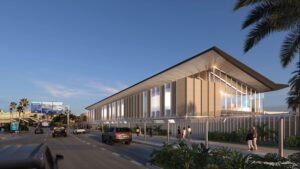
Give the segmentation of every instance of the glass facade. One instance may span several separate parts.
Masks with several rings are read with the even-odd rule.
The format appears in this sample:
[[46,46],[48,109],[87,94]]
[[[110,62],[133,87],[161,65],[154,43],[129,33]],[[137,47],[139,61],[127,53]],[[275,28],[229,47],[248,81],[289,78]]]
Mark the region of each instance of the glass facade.
[[151,117],[159,117],[160,115],[160,88],[158,87],[154,87],[156,88],[152,88],[151,91]]
[[147,91],[143,91],[143,111],[142,109],[143,113],[142,117],[143,115],[143,118],[145,118],[147,117],[148,109],[148,92]]
[[166,83],[164,86],[164,92],[165,90],[164,97],[164,102],[165,110],[164,108],[165,112],[165,116],[167,117],[171,116],[171,85],[170,83]]
[[251,112],[262,112],[263,110],[263,105],[262,107],[263,99],[263,94],[258,93],[253,89],[229,76],[225,73],[218,69],[212,69],[214,70],[209,72],[209,80],[220,84],[221,103],[221,107],[223,111],[230,111]]

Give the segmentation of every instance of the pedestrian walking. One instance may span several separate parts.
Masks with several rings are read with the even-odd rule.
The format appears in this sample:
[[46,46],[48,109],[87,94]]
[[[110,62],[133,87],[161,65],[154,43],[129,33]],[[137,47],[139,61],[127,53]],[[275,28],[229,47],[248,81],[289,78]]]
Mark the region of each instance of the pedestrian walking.
[[189,140],[192,133],[191,131],[192,131],[190,126],[188,124],[188,136]]
[[253,132],[252,127],[251,130],[250,128],[246,137],[246,139],[248,146],[248,151],[252,151],[253,149],[253,143],[252,145],[253,141]]
[[187,128],[183,127],[182,134],[182,139],[185,139],[186,137],[186,129]]
[[137,125],[136,132],[136,133],[138,137],[140,133],[140,129]]
[[151,127],[149,132],[150,134],[150,136],[151,138],[153,133],[152,132],[152,127]]
[[178,127],[177,134],[177,138],[180,139],[181,137],[181,130],[179,125]]
[[253,126],[252,128],[253,136],[253,140],[252,142],[253,146],[254,151],[255,150],[259,149],[257,147],[257,138],[258,136],[256,128]]

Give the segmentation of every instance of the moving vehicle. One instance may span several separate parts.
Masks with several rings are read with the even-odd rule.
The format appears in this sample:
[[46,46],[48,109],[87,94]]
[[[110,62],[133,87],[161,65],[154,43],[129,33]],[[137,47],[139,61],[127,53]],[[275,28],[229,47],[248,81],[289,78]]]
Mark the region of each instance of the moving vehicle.
[[34,132],[36,134],[43,134],[44,133],[42,128],[38,127],[37,127]]
[[102,134],[102,142],[105,143],[111,144],[111,145],[115,143],[116,142],[122,142],[129,145],[131,143],[132,139],[132,133],[130,128],[124,127],[111,127],[103,133]]
[[85,129],[81,129],[77,128],[79,129],[74,129],[73,132],[73,134],[85,134],[86,132],[86,130]]
[[43,144],[33,144],[18,146],[20,145],[9,145],[4,148],[0,149],[1,153],[0,154],[0,168],[7,169],[58,169],[58,160],[63,159],[63,155],[56,155],[54,159],[50,150],[46,145],[42,143]]
[[52,133],[52,137],[61,136],[67,137],[67,133],[65,128],[63,127],[54,127]]

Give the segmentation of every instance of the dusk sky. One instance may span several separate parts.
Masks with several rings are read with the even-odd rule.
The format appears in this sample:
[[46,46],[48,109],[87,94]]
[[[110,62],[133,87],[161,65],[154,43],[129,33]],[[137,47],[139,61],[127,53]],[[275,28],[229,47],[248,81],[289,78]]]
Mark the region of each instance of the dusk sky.
[[[213,46],[218,47],[270,79],[277,83],[287,83],[291,73],[295,68],[295,62],[285,69],[280,65],[279,54],[281,44],[285,34],[281,33],[273,35],[265,39],[246,54],[243,53],[243,44],[249,29],[241,31],[241,25],[246,16],[249,9],[245,9],[236,12],[232,11],[235,1],[233,0],[222,1],[218,0],[201,1],[197,0],[184,1],[180,0],[102,0],[56,0],[46,1],[34,0],[19,1],[11,0],[1,0],[0,5],[0,75],[1,79],[0,86],[0,108],[8,111],[9,103],[25,97],[32,101],[61,101],[70,106],[73,112],[78,114],[85,111],[85,107],[118,91],[134,84],[173,65]],[[285,100],[288,89],[265,94],[264,104],[268,107],[285,105]]]

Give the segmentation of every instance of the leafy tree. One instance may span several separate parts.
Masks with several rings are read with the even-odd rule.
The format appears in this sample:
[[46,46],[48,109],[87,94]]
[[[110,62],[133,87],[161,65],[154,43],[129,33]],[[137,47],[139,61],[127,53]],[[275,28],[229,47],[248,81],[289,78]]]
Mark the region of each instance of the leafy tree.
[[[237,0],[235,5],[234,10],[238,10],[245,7],[251,6],[253,7],[243,23],[242,29],[248,28],[249,26],[253,26],[248,35],[244,45],[244,52],[248,52],[253,46],[257,44],[263,39],[272,33],[277,32],[289,32],[285,39],[281,47],[280,55],[281,61],[282,66],[285,67],[290,64],[298,52],[300,55],[300,0]],[[299,101],[299,90],[300,86],[299,81],[300,69],[299,69],[300,59],[298,63],[298,70],[294,72],[295,75],[289,81],[291,88],[287,102],[290,108],[295,109],[300,106]],[[293,90],[292,87],[293,83],[296,86]]]

